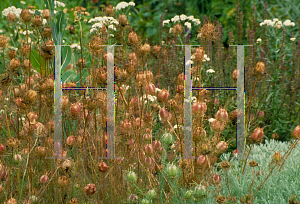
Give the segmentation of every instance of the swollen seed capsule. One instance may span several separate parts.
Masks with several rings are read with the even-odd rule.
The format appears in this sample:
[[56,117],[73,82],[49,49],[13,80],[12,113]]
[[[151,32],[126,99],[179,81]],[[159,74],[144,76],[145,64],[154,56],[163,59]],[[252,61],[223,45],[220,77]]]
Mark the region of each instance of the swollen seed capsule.
[[196,186],[194,191],[194,195],[198,197],[204,196],[206,192],[206,190],[205,186],[201,185],[197,185],[199,186]]
[[178,172],[178,168],[174,165],[173,164],[171,165],[167,168],[167,172],[170,177],[174,177],[177,176]]
[[185,197],[187,199],[188,199],[192,198],[193,192],[192,190],[188,190],[187,192],[186,190]]
[[22,156],[20,154],[16,154],[15,156],[14,154],[13,161],[16,163],[20,163],[22,160]]
[[150,199],[154,199],[155,198],[157,194],[155,190],[153,189],[151,190],[149,190],[148,193],[147,193]]
[[136,172],[130,171],[128,172],[126,177],[128,181],[132,182],[136,182],[137,181],[137,177],[135,173]]
[[172,143],[173,141],[173,139],[172,134],[169,133],[165,133],[162,137],[162,142],[166,145],[168,145]]

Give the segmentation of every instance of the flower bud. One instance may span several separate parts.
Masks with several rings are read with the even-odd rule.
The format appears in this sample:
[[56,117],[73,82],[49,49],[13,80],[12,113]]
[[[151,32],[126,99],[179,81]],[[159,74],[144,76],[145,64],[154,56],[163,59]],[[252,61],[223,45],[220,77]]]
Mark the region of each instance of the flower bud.
[[97,190],[95,184],[92,184],[91,183],[87,184],[87,185],[84,189],[84,190],[87,195],[91,195],[95,194],[96,190]]

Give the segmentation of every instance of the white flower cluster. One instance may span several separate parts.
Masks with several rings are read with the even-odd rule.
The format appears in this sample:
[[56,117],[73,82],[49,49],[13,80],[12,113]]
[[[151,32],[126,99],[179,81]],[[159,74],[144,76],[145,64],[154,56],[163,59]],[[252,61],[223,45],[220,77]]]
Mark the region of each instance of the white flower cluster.
[[216,72],[212,69],[209,69],[205,72],[210,73],[214,73]]
[[[157,97],[155,96],[149,95],[145,96],[147,95],[143,95],[143,99],[147,99],[151,102],[153,102],[157,100]],[[147,102],[147,100],[144,100],[145,105]],[[142,97],[140,97],[140,100],[142,100]]]
[[[191,23],[192,21],[196,26],[199,25],[200,25],[201,21],[199,19],[195,19],[194,16],[187,16],[184,14],[179,15],[181,16],[177,15],[172,18],[167,20],[164,20],[163,22],[163,26],[170,23],[170,21],[174,23],[179,22],[184,22],[184,25],[185,26],[189,29],[191,29],[192,25]],[[169,32],[172,33],[172,28],[171,29],[170,27]],[[187,22],[189,21],[191,21],[191,22]],[[183,21],[187,21],[185,22]]]
[[109,29],[116,30],[115,24],[116,25],[120,24],[119,23],[117,20],[112,17],[108,17],[104,16],[105,17],[96,17],[89,20],[88,23],[94,22],[98,22],[93,25],[91,31],[90,29],[90,33],[92,33],[96,32],[100,29],[101,29],[103,25],[108,26]]
[[262,39],[260,38],[258,38],[256,42],[259,43],[261,43]]
[[57,1],[54,1],[55,7],[56,9],[57,5],[59,7],[65,7],[65,4],[61,2]]
[[281,20],[280,22],[277,18],[272,19],[274,20],[268,20],[270,19],[265,20],[259,24],[261,25],[259,26],[263,26],[264,25],[274,27],[281,28],[282,25],[287,26],[293,26],[291,27],[295,26],[295,23],[294,22],[290,22],[292,21],[290,20],[283,21],[285,22],[283,24]]
[[[25,35],[27,35],[26,32],[27,31],[21,31],[18,33]],[[29,34],[33,34],[33,31],[31,31],[27,30],[28,36]]]
[[10,13],[16,14],[14,15],[18,18],[20,18],[20,16],[22,9],[18,8],[14,7],[16,6],[12,6],[10,7],[9,7],[3,10],[2,13],[3,16],[6,16]]
[[129,6],[135,6],[135,3],[133,2],[128,2],[130,3],[125,2],[121,2],[118,4],[117,5],[115,8],[116,10],[120,10],[125,8]]
[[81,49],[80,45],[76,43],[73,44],[69,46],[73,49]]
[[[206,55],[208,54],[204,54],[203,57],[203,61],[202,59],[203,62],[210,61],[210,58]],[[192,60],[196,58],[195,57],[193,54],[191,57]],[[195,62],[190,63],[192,64]]]

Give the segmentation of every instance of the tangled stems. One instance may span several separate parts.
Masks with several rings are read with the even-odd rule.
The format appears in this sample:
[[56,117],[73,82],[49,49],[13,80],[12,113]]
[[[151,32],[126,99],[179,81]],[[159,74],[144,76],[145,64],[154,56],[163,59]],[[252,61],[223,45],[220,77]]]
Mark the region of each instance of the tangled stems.
[[[298,138],[291,148],[285,153],[283,157],[284,159],[281,165],[280,164],[280,168],[278,169],[278,173],[280,171],[285,162],[287,158],[295,147],[298,142],[299,142],[300,138]],[[285,156],[286,154],[286,158]]]

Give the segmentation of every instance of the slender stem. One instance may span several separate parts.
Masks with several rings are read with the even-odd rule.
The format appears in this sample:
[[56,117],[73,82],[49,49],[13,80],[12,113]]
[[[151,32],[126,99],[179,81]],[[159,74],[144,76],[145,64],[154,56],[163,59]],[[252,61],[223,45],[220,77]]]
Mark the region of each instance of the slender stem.
[[291,148],[287,151],[283,157],[286,155],[286,156],[283,161],[282,164],[281,163],[279,170],[278,168],[278,173],[280,171],[285,162],[287,158],[295,147],[298,142],[299,142],[300,138],[296,140],[296,141]]
[[246,164],[247,163],[247,159],[253,146],[253,143],[250,147],[250,148],[247,153],[247,155],[245,159],[243,168],[242,173],[244,173]]

